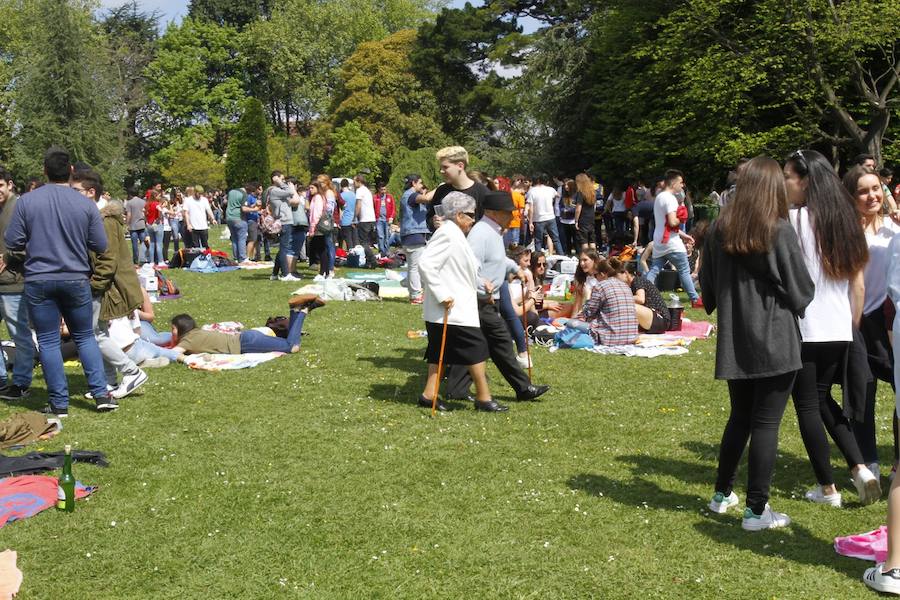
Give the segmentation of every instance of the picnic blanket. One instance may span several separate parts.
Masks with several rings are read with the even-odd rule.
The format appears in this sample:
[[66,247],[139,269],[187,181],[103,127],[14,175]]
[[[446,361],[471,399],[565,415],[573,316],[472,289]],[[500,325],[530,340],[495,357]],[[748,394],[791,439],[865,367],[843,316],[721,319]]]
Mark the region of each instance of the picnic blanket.
[[[688,347],[695,339],[702,339],[708,337],[714,329],[713,324],[706,322],[692,322],[685,320],[682,325],[682,329],[661,334],[640,334],[634,344],[610,346],[596,345],[590,348],[583,348],[583,350],[599,354],[651,358],[662,356],[675,356],[689,353]],[[549,348],[550,353],[561,349],[555,345]]]
[[841,555],[879,563],[884,562],[887,556],[887,527],[883,525],[879,528],[869,532],[853,535],[834,538],[834,547],[836,552]]
[[251,368],[279,357],[285,354],[278,352],[271,352],[267,353],[225,354],[211,354],[205,353],[189,355],[184,358],[184,362],[192,369],[208,371],[218,371]]
[[383,298],[408,298],[409,294],[407,280],[407,274],[406,270],[385,269],[383,272],[375,272],[355,271],[346,273],[346,278],[356,283],[367,281],[371,281],[379,284],[379,295]]
[[265,261],[263,262],[255,262],[239,263],[238,268],[246,270],[253,270],[272,269],[275,264],[271,261]]
[[705,339],[709,337],[714,330],[714,326],[710,322],[702,321],[695,322],[685,318],[682,321],[682,325],[681,330],[669,331],[662,335],[672,337],[699,339]]

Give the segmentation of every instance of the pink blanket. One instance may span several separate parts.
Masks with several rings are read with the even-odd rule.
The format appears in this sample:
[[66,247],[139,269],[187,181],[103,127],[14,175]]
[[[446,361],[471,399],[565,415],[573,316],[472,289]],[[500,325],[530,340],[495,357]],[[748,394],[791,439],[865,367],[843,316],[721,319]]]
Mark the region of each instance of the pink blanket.
[[711,323],[704,321],[694,322],[683,318],[681,330],[667,331],[665,335],[674,336],[684,338],[705,339],[709,337],[714,329],[714,327]]
[[880,563],[884,562],[887,556],[887,527],[883,525],[879,528],[866,533],[835,538],[834,543],[835,551],[841,555]]

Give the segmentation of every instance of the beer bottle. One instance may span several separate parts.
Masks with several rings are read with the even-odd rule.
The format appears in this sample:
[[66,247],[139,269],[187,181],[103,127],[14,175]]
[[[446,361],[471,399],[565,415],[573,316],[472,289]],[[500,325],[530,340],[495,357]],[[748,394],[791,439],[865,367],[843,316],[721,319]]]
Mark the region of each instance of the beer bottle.
[[71,445],[65,445],[65,457],[62,474],[58,479],[58,485],[57,508],[66,512],[73,512],[75,503],[75,480],[72,473],[72,462]]

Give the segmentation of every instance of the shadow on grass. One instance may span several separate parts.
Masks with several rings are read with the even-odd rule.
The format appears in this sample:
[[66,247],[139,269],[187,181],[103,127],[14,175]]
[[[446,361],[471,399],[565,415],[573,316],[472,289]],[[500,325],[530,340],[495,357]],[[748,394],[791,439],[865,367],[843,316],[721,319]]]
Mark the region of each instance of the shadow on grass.
[[793,523],[788,528],[756,533],[745,532],[738,526],[734,514],[727,515],[709,514],[699,517],[695,511],[706,506],[694,495],[683,494],[664,489],[652,482],[639,477],[626,481],[617,480],[598,474],[580,474],[570,478],[566,483],[570,489],[584,492],[592,496],[607,499],[627,507],[652,511],[665,511],[687,515],[699,520],[693,524],[694,529],[715,543],[726,544],[767,557],[775,556],[800,564],[826,567],[853,579],[859,578],[862,568],[857,560],[835,560],[835,553],[831,541],[819,539],[803,526]]

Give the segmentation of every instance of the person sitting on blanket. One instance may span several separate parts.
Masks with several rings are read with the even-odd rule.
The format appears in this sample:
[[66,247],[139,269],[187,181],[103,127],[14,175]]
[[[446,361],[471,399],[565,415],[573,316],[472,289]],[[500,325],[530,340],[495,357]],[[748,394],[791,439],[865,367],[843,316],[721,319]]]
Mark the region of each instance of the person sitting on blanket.
[[303,322],[310,311],[325,305],[324,299],[314,294],[293,295],[289,300],[290,312],[290,321],[287,338],[269,336],[254,330],[241,331],[238,336],[216,331],[203,331],[189,314],[179,314],[171,319],[174,351],[184,354],[214,353],[227,354],[265,353],[270,352],[297,353],[300,347]]
[[632,292],[627,285],[615,277],[616,273],[605,260],[601,259],[596,265],[598,283],[594,286],[590,297],[575,319],[560,319],[560,322],[568,326],[584,329],[590,333],[596,344],[609,346],[628,345],[635,343],[638,336],[638,324]]
[[630,287],[633,294],[638,325],[641,332],[653,334],[661,334],[666,332],[670,324],[670,312],[657,287],[642,275],[636,273],[637,267],[635,262],[624,263],[614,258],[609,260],[610,267],[616,271],[616,277]]

